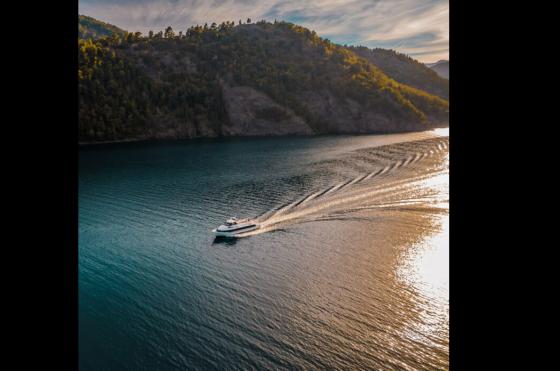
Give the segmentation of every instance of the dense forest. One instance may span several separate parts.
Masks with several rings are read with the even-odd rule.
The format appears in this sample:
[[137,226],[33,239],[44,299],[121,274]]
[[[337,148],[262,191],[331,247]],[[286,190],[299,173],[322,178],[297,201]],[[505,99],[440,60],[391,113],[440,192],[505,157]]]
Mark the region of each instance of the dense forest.
[[426,67],[424,72],[412,58],[396,67],[385,61],[381,52],[374,58],[362,49],[339,46],[318,36],[314,31],[286,22],[228,22],[192,26],[177,32],[171,28],[146,34],[126,32],[88,17],[79,17],[79,141],[84,142],[148,138],[182,138],[229,135],[256,135],[393,132],[425,129],[448,124],[448,84]]

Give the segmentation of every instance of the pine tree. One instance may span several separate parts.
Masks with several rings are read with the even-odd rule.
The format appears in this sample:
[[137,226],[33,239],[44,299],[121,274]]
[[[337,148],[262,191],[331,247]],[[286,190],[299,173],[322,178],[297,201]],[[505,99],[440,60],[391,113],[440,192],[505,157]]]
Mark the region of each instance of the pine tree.
[[168,26],[165,30],[164,38],[172,38],[176,35],[175,34],[171,26]]

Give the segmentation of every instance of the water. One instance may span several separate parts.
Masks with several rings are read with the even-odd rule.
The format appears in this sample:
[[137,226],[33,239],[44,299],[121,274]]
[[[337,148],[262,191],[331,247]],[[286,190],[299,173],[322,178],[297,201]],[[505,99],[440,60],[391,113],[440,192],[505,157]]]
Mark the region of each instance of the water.
[[[81,370],[270,369],[448,369],[448,138],[445,131],[379,136],[243,139],[189,141],[161,144],[122,144],[80,150],[79,201],[79,353]],[[231,216],[257,217],[263,228],[237,240],[216,240],[209,231]]]

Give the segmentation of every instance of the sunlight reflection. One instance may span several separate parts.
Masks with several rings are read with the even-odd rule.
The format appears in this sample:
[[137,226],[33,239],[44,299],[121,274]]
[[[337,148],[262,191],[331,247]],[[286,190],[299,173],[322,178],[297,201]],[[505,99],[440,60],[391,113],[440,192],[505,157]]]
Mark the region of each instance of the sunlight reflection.
[[436,135],[443,136],[449,136],[449,129],[448,127],[446,128],[438,128],[433,130],[433,131]]
[[[434,215],[432,220],[434,232],[422,240],[413,244],[401,259],[397,271],[397,278],[408,285],[418,297],[416,301],[419,320],[411,322],[409,327],[404,331],[405,335],[418,341],[425,341],[433,335],[448,332],[449,312],[449,216],[447,212],[443,215]],[[448,209],[449,205],[448,201],[449,197],[448,155],[444,159],[443,166],[444,172],[433,177],[423,180],[421,187],[437,190],[437,201],[440,207]]]
[[448,332],[449,319],[449,220],[447,215],[440,220],[441,229],[435,234],[411,248],[398,270],[398,277],[412,288],[419,298],[416,302],[418,307],[419,320],[410,322],[410,326],[403,331],[405,336],[421,342],[428,342],[431,337],[439,337]]

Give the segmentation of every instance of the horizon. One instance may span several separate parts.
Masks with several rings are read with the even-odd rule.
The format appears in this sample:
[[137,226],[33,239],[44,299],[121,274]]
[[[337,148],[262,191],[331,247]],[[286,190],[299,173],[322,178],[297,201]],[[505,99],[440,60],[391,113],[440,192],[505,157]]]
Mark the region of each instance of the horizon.
[[191,26],[234,21],[236,25],[240,19],[244,24],[249,17],[253,23],[263,20],[268,22],[283,21],[294,23],[315,31],[320,36],[340,45],[359,46],[374,48],[392,49],[400,53],[405,54],[423,63],[435,63],[441,60],[449,60],[449,0],[422,1],[418,0],[379,0],[371,2],[363,0],[324,0],[312,1],[271,0],[259,2],[252,0],[215,0],[211,1],[195,0],[79,0],[79,14],[89,16],[131,32],[138,31],[145,35],[151,30],[157,32],[171,26],[176,32],[185,30]]

